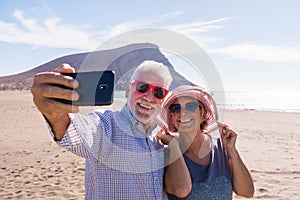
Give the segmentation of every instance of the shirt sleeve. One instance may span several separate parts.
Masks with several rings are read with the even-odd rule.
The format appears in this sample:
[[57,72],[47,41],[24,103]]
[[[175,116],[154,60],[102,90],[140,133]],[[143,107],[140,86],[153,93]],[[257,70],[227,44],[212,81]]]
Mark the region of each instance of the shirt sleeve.
[[[87,116],[79,114],[74,114],[70,113],[69,116],[71,122],[67,129],[67,130],[61,140],[54,140],[58,145],[79,156],[86,158],[90,158],[91,156],[97,159],[99,156],[102,137],[104,129],[100,119],[99,115],[95,113],[91,113]],[[49,131],[52,137],[55,138],[54,134],[49,123],[48,124]]]

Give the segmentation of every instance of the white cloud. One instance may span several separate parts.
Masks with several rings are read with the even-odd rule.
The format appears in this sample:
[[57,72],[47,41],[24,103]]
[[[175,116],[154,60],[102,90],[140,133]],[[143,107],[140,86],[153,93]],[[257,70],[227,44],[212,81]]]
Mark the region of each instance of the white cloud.
[[168,13],[156,16],[152,16],[152,17],[133,20],[127,21],[124,22],[108,28],[108,29],[103,32],[102,31],[103,37],[103,38],[108,39],[119,34],[137,29],[143,28],[147,27],[147,28],[155,26],[156,27],[160,22],[164,22],[171,19],[175,18],[183,14],[183,12],[180,11],[176,12]]
[[33,32],[33,31],[37,31],[36,28],[37,28],[36,24],[36,20],[34,19],[27,19],[23,17],[23,15],[22,11],[17,9],[17,10],[14,11],[13,15],[16,19],[20,21],[23,26],[27,29]]
[[16,10],[13,15],[17,19],[20,24],[7,23],[0,20],[0,41],[11,43],[15,43],[28,44],[35,46],[45,46],[55,48],[68,48],[83,49],[85,50],[94,48],[98,45],[99,41],[95,40],[91,34],[83,30],[86,27],[76,25],[60,23],[60,19],[56,18],[47,18],[41,22],[35,19],[25,18],[21,10]]
[[218,23],[226,21],[232,19],[230,18],[221,18],[219,19],[207,21],[201,22],[203,21],[198,21],[189,23],[185,23],[167,26],[165,27],[167,28],[176,31],[183,33],[181,34],[192,35],[196,33],[207,32],[217,29],[223,28],[223,26],[219,25],[218,24]]
[[244,44],[238,44],[226,47],[208,50],[211,53],[221,54],[235,58],[255,61],[259,61],[271,63],[287,63],[289,64],[300,63],[300,46],[293,47],[281,46],[261,45],[246,43],[242,43]]
[[232,20],[232,18],[220,18],[218,19],[206,21],[196,21],[187,23],[183,23],[167,26],[165,28],[182,34],[189,37],[202,46],[205,46],[215,42],[219,40],[219,39],[211,35],[206,34],[202,34],[205,33],[210,32],[215,30],[225,28],[221,25],[219,24],[229,20]]
[[201,36],[201,33],[212,31],[223,27],[218,24],[230,18],[224,18],[208,21],[201,22],[199,21],[188,23],[184,23],[173,25],[162,26],[162,24],[166,24],[169,19],[169,21],[185,13],[181,11],[163,14],[161,15],[129,21],[112,26],[98,32],[91,33],[88,29],[89,27],[85,25],[65,24],[58,18],[48,18],[41,20],[26,17],[22,10],[15,10],[13,14],[18,23],[8,23],[0,20],[0,41],[11,43],[29,44],[37,47],[40,46],[44,46],[54,48],[72,48],[84,50],[91,50],[98,46],[101,42],[121,33],[147,27],[148,28],[154,27],[157,28],[162,28],[178,32],[203,43],[207,42],[208,43],[216,40],[217,39],[209,36]]
[[[141,28],[160,28],[173,31],[179,33],[188,37],[196,42],[202,46],[218,41],[218,38],[212,36],[207,34],[206,35],[202,34],[205,33],[210,32],[216,29],[225,28],[219,24],[225,21],[233,19],[231,18],[223,18],[207,21],[197,21],[186,23],[179,23],[172,25],[167,25],[166,21],[170,20],[184,14],[184,12],[172,12],[174,13],[169,13],[157,16],[142,19],[131,21],[127,21],[119,24],[115,26],[109,28],[104,32],[102,32],[103,38],[108,39],[119,34]],[[162,21],[164,25],[159,25]]]

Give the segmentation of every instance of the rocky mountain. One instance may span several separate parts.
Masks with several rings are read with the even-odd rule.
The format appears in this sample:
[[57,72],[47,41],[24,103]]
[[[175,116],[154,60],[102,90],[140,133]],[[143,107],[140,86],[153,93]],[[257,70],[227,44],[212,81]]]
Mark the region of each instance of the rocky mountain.
[[116,90],[124,90],[134,68],[142,62],[146,60],[154,60],[162,63],[169,67],[170,70],[173,77],[173,82],[170,89],[172,89],[177,86],[185,83],[189,83],[184,77],[174,70],[174,68],[167,58],[161,53],[157,45],[146,43],[140,44],[133,44],[117,48],[105,50],[69,55],[61,57],[19,74],[12,75],[8,76],[0,77],[0,90],[27,90],[31,87],[33,78],[36,73],[47,71],[52,71],[63,63],[68,63],[78,71],[89,71],[110,70],[114,70],[116,75]]

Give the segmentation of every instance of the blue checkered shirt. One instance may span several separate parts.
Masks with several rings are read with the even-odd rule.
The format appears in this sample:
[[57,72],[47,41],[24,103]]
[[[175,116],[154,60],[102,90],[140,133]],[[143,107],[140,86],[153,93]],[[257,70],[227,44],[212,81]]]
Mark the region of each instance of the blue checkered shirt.
[[63,138],[57,144],[67,149],[73,153],[86,159],[85,178],[85,199],[102,200],[106,199],[109,200],[117,199],[121,200],[138,199],[150,200],[167,199],[167,195],[163,190],[164,155],[162,147],[152,134],[157,132],[157,126],[152,127],[149,131],[145,132],[142,124],[136,120],[130,112],[126,104],[121,111],[113,112],[108,110],[103,113],[99,112],[93,112],[86,116],[79,114],[69,114],[71,122]]

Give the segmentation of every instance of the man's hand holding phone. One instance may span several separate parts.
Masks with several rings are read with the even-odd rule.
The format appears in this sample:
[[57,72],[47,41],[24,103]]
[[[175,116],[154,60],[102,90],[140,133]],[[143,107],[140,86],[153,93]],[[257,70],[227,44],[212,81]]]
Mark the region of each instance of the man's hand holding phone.
[[31,91],[33,95],[33,100],[37,107],[43,114],[47,116],[58,115],[65,113],[78,112],[79,110],[78,106],[66,105],[56,101],[55,99],[57,98],[76,101],[79,97],[79,94],[75,91],[67,89],[65,88],[77,88],[79,84],[77,80],[76,80],[71,77],[62,75],[61,73],[75,73],[75,69],[68,64],[64,64],[57,68],[56,68],[54,72],[45,72],[35,75]]
[[65,104],[55,100],[57,98],[75,101],[79,99],[79,95],[76,91],[56,86],[54,85],[61,85],[68,88],[77,88],[79,84],[78,81],[70,77],[62,75],[61,73],[74,73],[76,70],[67,64],[62,64],[60,67],[56,68],[54,72],[46,72],[40,73],[35,75],[32,86],[31,91],[33,96],[33,100],[35,105],[48,121],[57,139],[61,139],[63,136],[70,122],[68,115],[68,113],[74,113],[79,112],[79,106]]
[[46,72],[35,75],[31,91],[33,95],[33,101],[42,114],[46,117],[56,135],[57,139],[61,138],[66,130],[70,122],[68,115],[68,113],[74,113],[79,112],[79,106],[109,105],[113,103],[113,98],[115,75],[113,71],[84,72],[76,73],[74,68],[67,64],[62,64],[60,67],[56,68],[54,72]]

